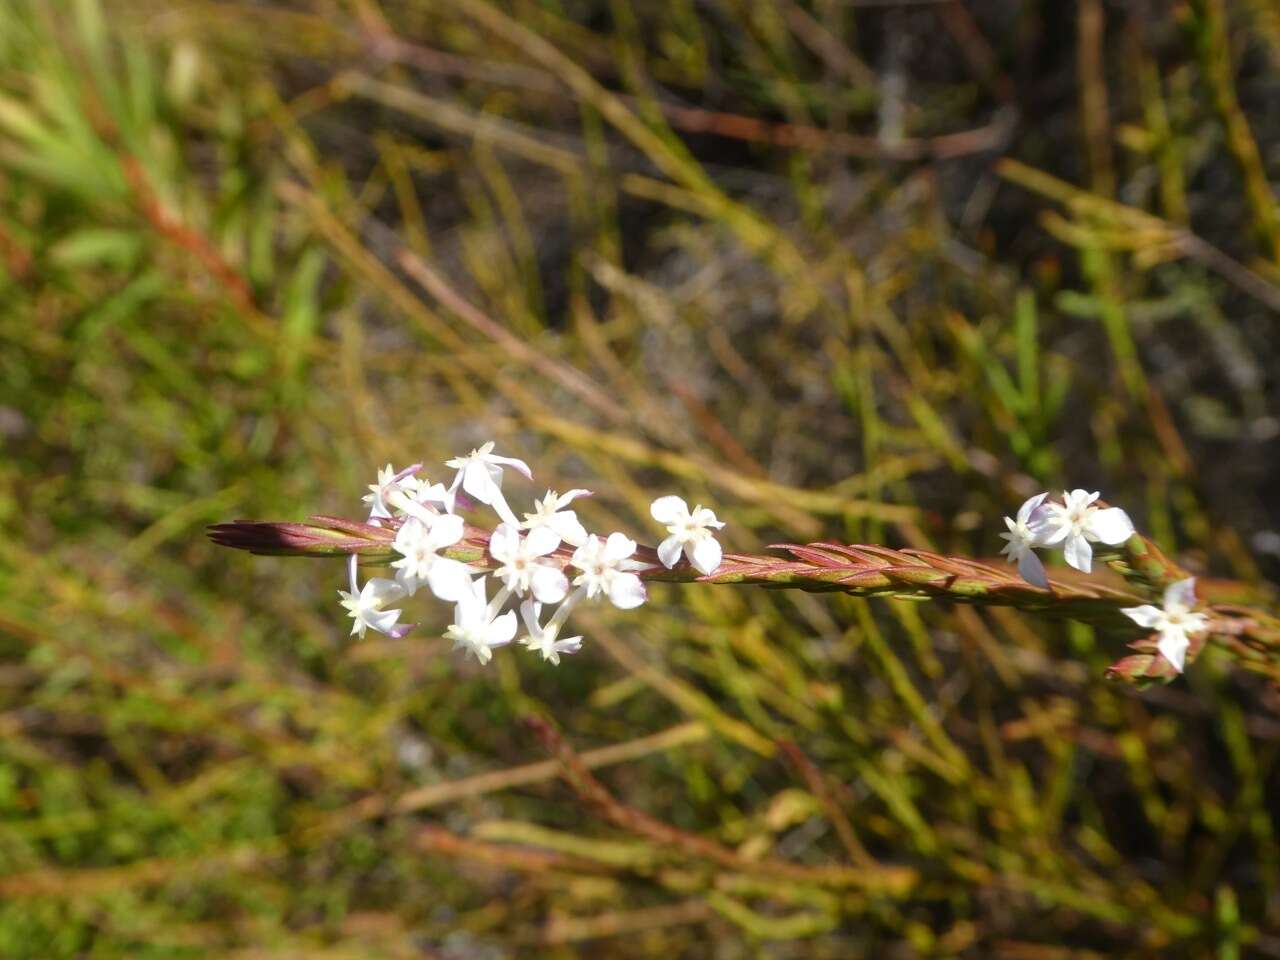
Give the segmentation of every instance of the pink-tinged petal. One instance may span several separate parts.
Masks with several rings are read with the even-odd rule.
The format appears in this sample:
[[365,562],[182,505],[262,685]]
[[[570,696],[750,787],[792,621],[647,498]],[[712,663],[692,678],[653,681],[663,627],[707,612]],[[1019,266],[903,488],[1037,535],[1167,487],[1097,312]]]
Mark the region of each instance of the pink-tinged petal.
[[716,540],[710,537],[706,537],[694,544],[689,552],[692,565],[704,575],[710,575],[717,569],[721,562],[722,554],[722,548]]
[[1171,629],[1162,632],[1157,648],[1161,654],[1170,662],[1179,673],[1184,671],[1186,654],[1189,644],[1189,639],[1182,630]]
[[548,525],[542,525],[530,530],[526,537],[526,549],[531,556],[544,556],[553,552],[559,547],[561,538],[559,533]]
[[1148,604],[1136,607],[1122,608],[1120,611],[1140,626],[1149,629],[1154,629],[1162,618],[1162,611],[1156,607]]
[[519,549],[519,533],[514,527],[506,523],[502,523],[495,529],[491,535],[488,547],[489,553],[498,561],[505,564],[510,562],[516,555]]
[[1088,536],[1105,544],[1116,545],[1123,543],[1129,539],[1136,530],[1124,509],[1114,508],[1096,509],[1089,513],[1085,521],[1085,531]]
[[447,514],[443,515],[434,515],[429,524],[429,533],[432,546],[436,550],[455,544],[462,539],[465,532],[465,525],[463,520],[460,516]]
[[1055,512],[1048,513],[1043,522],[1037,525],[1034,534],[1036,546],[1054,546],[1067,538],[1071,531],[1070,524],[1066,522]]
[[1027,550],[1020,558],[1018,564],[1019,574],[1030,584],[1043,588],[1048,588],[1049,584],[1045,569],[1042,562],[1034,552]]
[[490,464],[499,464],[511,467],[529,480],[533,480],[533,475],[530,468],[524,461],[518,459],[492,455],[490,455],[485,458]]
[[582,636],[576,636],[555,641],[553,645],[554,652],[558,654],[571,654],[579,652],[581,648]]
[[680,539],[674,535],[666,538],[659,544],[657,551],[660,561],[669,569],[675,566],[681,556],[683,549],[683,545]]
[[482,609],[485,604],[483,593],[476,597],[470,569],[463,563],[447,558],[439,558],[432,564],[427,576],[428,586],[436,597],[447,602],[457,602],[460,611],[469,617],[474,613],[474,609],[477,605]]
[[631,609],[639,606],[645,602],[647,595],[643,584],[635,574],[627,573],[621,573],[614,577],[609,589],[609,598],[614,605],[621,609]]
[[534,569],[530,579],[530,585],[531,591],[536,600],[542,603],[554,604],[563,600],[568,591],[568,579],[562,571],[550,566],[540,565]]
[[653,518],[660,523],[671,524],[688,515],[688,508],[686,503],[680,496],[668,495],[657,499],[652,502],[650,510]]
[[1163,599],[1163,606],[1167,612],[1186,611],[1194,607],[1197,602],[1195,591],[1195,578],[1187,578],[1169,585],[1166,589]]
[[518,624],[515,611],[509,610],[492,621],[486,635],[486,639],[490,647],[500,646],[509,644],[515,636]]
[[1078,570],[1085,573],[1091,572],[1092,556],[1092,549],[1089,543],[1083,536],[1073,535],[1066,542],[1064,546],[1064,556],[1068,564]]
[[593,492],[589,490],[580,488],[575,488],[557,496],[555,501],[557,510],[561,509],[566,506],[574,500],[583,497],[588,497],[593,496]]
[[604,546],[603,559],[608,563],[612,564],[630,557],[635,551],[637,546],[635,541],[627,537],[620,532],[613,532],[608,538]]
[[1018,522],[1023,523],[1029,523],[1031,517],[1034,511],[1040,507],[1049,494],[1041,493],[1025,501],[1018,510],[1017,517]]
[[472,462],[467,464],[462,473],[462,490],[479,502],[488,504],[500,493],[500,489],[494,481],[484,463]]
[[394,610],[375,611],[366,614],[366,619],[372,629],[384,634],[388,634],[393,630],[401,612],[398,608]]

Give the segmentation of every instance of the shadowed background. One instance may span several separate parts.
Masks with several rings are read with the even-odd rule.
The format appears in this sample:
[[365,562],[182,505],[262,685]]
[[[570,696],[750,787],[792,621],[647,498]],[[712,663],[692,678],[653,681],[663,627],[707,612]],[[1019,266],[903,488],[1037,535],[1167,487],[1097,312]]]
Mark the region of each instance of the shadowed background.
[[341,562],[247,557],[209,544],[203,526],[238,517],[353,516],[379,465],[424,461],[431,479],[448,479],[441,462],[488,439],[533,465],[537,486],[507,478],[517,513],[548,487],[598,492],[575,506],[588,528],[658,541],[648,502],[669,492],[715,507],[730,551],[823,538],[993,556],[1002,517],[1039,489],[1097,488],[1191,570],[1262,584],[1280,572],[1280,500],[1275,496],[1280,352],[1280,215],[1270,183],[1280,164],[1280,17],[1266,0],[1125,3],[805,0],[301,0],[294,2],[10,0],[0,23],[0,957],[1012,957],[1280,955],[1280,854],[1274,842],[1280,697],[1210,652],[1174,685],[1141,691],[1102,679],[1128,638],[1005,611],[725,587],[654,586],[640,611],[581,608],[584,650],[553,669],[516,648],[483,669],[448,652],[445,606],[412,600],[410,637],[347,639]]

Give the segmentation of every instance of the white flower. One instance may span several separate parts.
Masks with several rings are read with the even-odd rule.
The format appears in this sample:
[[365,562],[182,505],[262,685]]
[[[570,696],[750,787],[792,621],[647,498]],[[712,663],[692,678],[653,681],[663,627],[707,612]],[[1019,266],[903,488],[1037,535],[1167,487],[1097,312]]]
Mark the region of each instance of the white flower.
[[394,505],[391,501],[397,493],[403,495],[402,483],[410,478],[422,465],[416,464],[398,471],[391,464],[387,464],[383,469],[379,470],[376,483],[368,486],[370,493],[363,497],[363,502],[370,505],[369,521],[389,519],[393,516],[392,509]]
[[1186,652],[1192,635],[1203,632],[1207,628],[1208,618],[1205,614],[1191,611],[1196,603],[1194,578],[1188,578],[1169,585],[1164,592],[1162,609],[1148,604],[1130,608],[1123,608],[1122,612],[1140,626],[1151,629],[1159,634],[1158,651],[1181,673],[1184,669]]
[[541,527],[547,527],[555,531],[564,542],[576,547],[582,545],[587,540],[587,532],[578,519],[575,511],[562,509],[579,496],[591,496],[591,491],[583,489],[574,489],[560,495],[549,490],[541,501],[535,502],[534,512],[525,514],[525,522],[521,524],[522,528],[531,531]]
[[647,565],[629,559],[636,550],[636,542],[616,531],[605,542],[593,534],[574,552],[571,563],[583,572],[574,581],[575,586],[583,588],[590,599],[602,594],[607,595],[614,605],[623,609],[631,609],[643,603],[647,597],[643,583],[631,570],[642,569]]
[[1008,542],[1001,550],[1001,554],[1007,556],[1010,563],[1017,563],[1020,575],[1029,583],[1044,588],[1048,588],[1048,580],[1042,563],[1032,548],[1043,545],[1042,526],[1047,515],[1047,508],[1042,505],[1048,493],[1041,493],[1025,501],[1018,510],[1016,520],[1008,517],[1003,518],[1009,531],[999,535]]
[[482,665],[492,658],[492,649],[511,642],[518,627],[515,611],[508,611],[500,616],[486,598],[485,576],[476,579],[471,585],[471,589],[459,597],[455,609],[454,622],[446,630],[444,637],[453,641],[455,650],[464,649],[472,653]]
[[1063,494],[1063,504],[1050,503],[1042,525],[1040,544],[1047,546],[1062,543],[1067,563],[1078,570],[1087,573],[1091,571],[1092,555],[1091,541],[1114,545],[1123,543],[1133,535],[1134,527],[1128,515],[1120,508],[1102,509],[1091,505],[1099,498],[1099,492],[1089,493],[1081,488]]
[[400,490],[392,493],[387,498],[390,505],[407,515],[416,517],[427,522],[429,518],[441,513],[436,507],[448,505],[450,499],[448,490],[440,483],[431,483],[425,478],[410,476],[400,481]]
[[500,564],[494,576],[501,580],[507,589],[522,597],[531,592],[539,602],[556,603],[564,598],[568,590],[568,581],[561,569],[539,559],[556,550],[560,542],[560,536],[548,526],[534,527],[523,540],[518,531],[504,522],[496,528],[490,538],[489,552]]
[[525,599],[520,606],[520,613],[528,633],[518,641],[532,650],[541,653],[544,659],[555,665],[559,664],[561,654],[571,654],[580,651],[582,637],[578,636],[557,640],[558,633],[567,615],[567,611],[563,607],[555,613],[544,628],[539,623],[541,604],[531,599]]
[[471,571],[464,563],[440,555],[438,551],[461,540],[464,533],[464,523],[460,517],[448,514],[440,515],[428,515],[426,522],[416,517],[409,517],[398,530],[391,547],[403,556],[391,564],[397,571],[397,579],[408,594],[413,595],[424,581],[436,596],[445,601],[456,601],[471,589]]
[[655,520],[666,525],[669,535],[658,547],[658,555],[663,565],[670,569],[677,563],[682,552],[699,572],[709,576],[720,564],[723,551],[715,539],[713,531],[724,527],[724,523],[717,520],[714,512],[699,505],[690,511],[685,501],[680,497],[672,495],[656,499],[651,505],[651,514]]
[[458,471],[448,491],[450,511],[459,486],[476,501],[492,506],[504,521],[518,528],[519,523],[511,512],[501,492],[504,465],[512,467],[532,481],[532,474],[528,466],[521,460],[493,455],[494,441],[489,441],[466,456],[447,460],[445,465]]
[[407,626],[397,627],[397,622],[402,611],[398,609],[387,610],[383,608],[386,603],[395,601],[404,596],[404,589],[393,580],[382,578],[371,578],[358,592],[353,573],[352,591],[339,591],[341,604],[353,619],[352,634],[358,634],[362,639],[369,628],[390,636],[401,636],[408,630]]

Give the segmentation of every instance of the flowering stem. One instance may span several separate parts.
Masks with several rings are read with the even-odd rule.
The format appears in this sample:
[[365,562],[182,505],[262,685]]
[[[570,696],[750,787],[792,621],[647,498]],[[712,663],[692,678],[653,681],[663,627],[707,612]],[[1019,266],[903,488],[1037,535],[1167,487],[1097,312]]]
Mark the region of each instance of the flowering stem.
[[[752,585],[814,592],[838,592],[856,596],[945,601],[1011,607],[1037,615],[1133,629],[1120,609],[1142,603],[1146,595],[1188,575],[1147,538],[1135,533],[1125,544],[1099,552],[1099,559],[1137,588],[1111,585],[1069,570],[1056,571],[1046,590],[1024,581],[1011,567],[919,550],[822,542],[773,546],[787,555],[726,554],[712,575],[702,575],[685,560],[667,569],[651,547],[639,546],[633,558],[646,566],[635,571],[644,581]],[[392,547],[396,528],[316,515],[307,523],[237,522],[214,525],[207,532],[214,543],[259,554],[322,557],[347,556],[362,566],[386,566],[397,556]],[[1202,598],[1212,616],[1210,632],[1246,668],[1280,678],[1280,619],[1256,607],[1236,603],[1242,586],[1233,582],[1202,580]],[[480,573],[498,566],[488,552],[489,531],[467,525],[463,538],[440,554],[467,564]],[[1113,675],[1139,681],[1160,677],[1158,658],[1129,656],[1112,667]],[[584,592],[578,587],[557,609],[547,627],[562,625]],[[567,567],[572,550],[564,546],[544,560]]]

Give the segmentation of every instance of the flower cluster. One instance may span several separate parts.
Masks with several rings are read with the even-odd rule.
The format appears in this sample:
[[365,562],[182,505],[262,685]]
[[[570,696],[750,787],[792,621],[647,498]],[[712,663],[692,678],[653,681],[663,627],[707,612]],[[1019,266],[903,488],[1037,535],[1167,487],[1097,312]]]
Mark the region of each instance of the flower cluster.
[[1108,545],[1121,545],[1134,534],[1135,529],[1128,515],[1120,508],[1095,506],[1100,494],[1077,489],[1063,494],[1062,502],[1048,501],[1048,493],[1039,494],[1022,503],[1016,518],[1004,518],[1009,531],[1000,535],[1008,542],[1000,552],[1017,565],[1023,578],[1034,585],[1047,588],[1048,582],[1043,565],[1034,550],[1038,548],[1061,546],[1067,564],[1087,574],[1092,568],[1092,543],[1098,542]]
[[[1136,531],[1126,512],[1120,508],[1096,506],[1100,493],[1077,489],[1063,493],[1061,502],[1049,501],[1047,492],[1031,497],[1022,504],[1015,518],[1004,517],[1007,531],[999,535],[1008,542],[1000,552],[1018,566],[1021,576],[1034,585],[1049,589],[1049,584],[1043,564],[1035,552],[1036,548],[1061,546],[1068,565],[1087,574],[1092,570],[1093,542],[1114,546],[1125,543]],[[1168,586],[1163,596],[1163,609],[1150,605],[1122,608],[1121,612],[1141,626],[1153,630],[1158,638],[1157,649],[1179,673],[1183,671],[1191,636],[1206,630],[1210,621],[1205,614],[1191,611],[1195,605],[1194,578],[1187,578]]]
[[[492,441],[468,454],[445,462],[455,473],[449,487],[420,477],[421,463],[399,470],[387,464],[365,497],[371,525],[394,528],[394,579],[374,577],[359,585],[356,554],[349,559],[350,591],[339,591],[341,603],[353,620],[352,633],[363,637],[369,629],[394,637],[404,636],[413,626],[399,622],[403,610],[394,605],[424,588],[437,598],[455,605],[453,622],[443,635],[482,663],[488,663],[495,648],[510,644],[524,626],[518,642],[554,664],[580,649],[582,637],[559,637],[571,611],[584,600],[606,600],[622,610],[643,605],[648,595],[637,572],[657,566],[636,558],[637,543],[619,531],[602,538],[587,531],[569,504],[592,493],[578,488],[562,494],[550,491],[519,521],[502,491],[505,470],[512,469],[531,481],[533,473],[522,460],[495,455]],[[713,533],[724,526],[711,510],[698,506],[691,511],[680,497],[666,496],[654,501],[650,511],[670,534],[657,550],[660,562],[670,569],[684,557],[699,573],[710,574],[720,565],[722,553]],[[488,537],[488,552],[493,562],[489,575],[445,554],[467,534],[460,511],[478,504],[490,507],[500,520]],[[544,608],[555,607],[543,622]],[[488,579],[496,584],[490,598]]]

